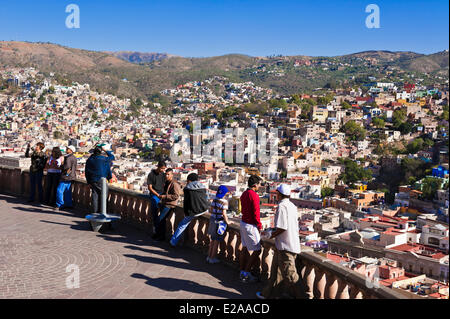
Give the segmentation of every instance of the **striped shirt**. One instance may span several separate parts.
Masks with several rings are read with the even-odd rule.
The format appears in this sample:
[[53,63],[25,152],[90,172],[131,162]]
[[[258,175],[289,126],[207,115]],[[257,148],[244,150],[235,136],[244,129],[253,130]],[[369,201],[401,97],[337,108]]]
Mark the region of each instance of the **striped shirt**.
[[223,215],[222,215],[224,210],[227,211],[228,209],[228,201],[224,199],[220,199],[216,198],[212,201],[211,205],[211,209],[212,215],[211,217],[215,218],[216,220],[221,219],[223,219]]

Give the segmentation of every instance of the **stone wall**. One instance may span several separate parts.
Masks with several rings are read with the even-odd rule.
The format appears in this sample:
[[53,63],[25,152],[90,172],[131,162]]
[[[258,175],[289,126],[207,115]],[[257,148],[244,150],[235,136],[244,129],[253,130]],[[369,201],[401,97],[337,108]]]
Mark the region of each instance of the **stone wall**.
[[[375,287],[370,283],[366,283],[366,278],[361,275],[310,251],[303,251],[297,259],[297,268],[304,287],[309,298],[351,299],[376,298],[391,299],[406,298],[401,294],[385,287]],[[151,233],[152,225],[149,200],[140,193],[111,187],[109,192],[108,205],[108,213],[121,215],[122,221],[146,232]],[[29,193],[29,173],[25,170],[6,167],[0,167],[0,193],[8,194],[25,198]],[[239,257],[242,247],[240,239],[239,224],[232,223],[229,227],[218,257],[224,262],[237,269],[239,268]],[[207,234],[209,219],[209,214],[205,214],[192,222],[187,230],[185,245],[189,246],[206,254],[210,240]],[[91,191],[85,181],[77,180],[73,186],[73,195],[74,205],[89,212],[91,203]],[[270,271],[275,248],[273,240],[263,240],[260,267],[263,280],[267,279],[270,275]],[[170,235],[184,216],[182,208],[178,207],[167,216],[167,231]]]

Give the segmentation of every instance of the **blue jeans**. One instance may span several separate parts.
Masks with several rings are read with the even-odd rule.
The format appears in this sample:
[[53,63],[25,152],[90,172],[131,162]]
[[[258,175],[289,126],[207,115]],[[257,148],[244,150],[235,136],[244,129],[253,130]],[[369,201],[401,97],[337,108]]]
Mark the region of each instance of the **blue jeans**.
[[158,219],[158,215],[160,199],[156,196],[152,194],[150,196],[151,208],[151,212],[153,224],[153,226],[157,227],[156,226]]
[[59,183],[56,194],[56,205],[58,208],[65,207],[73,207],[72,196],[72,183],[69,181],[64,181]]
[[178,227],[171,239],[170,243],[174,246],[176,246],[182,235],[191,222],[194,218],[194,216],[187,216],[182,220],[178,226]]
[[36,185],[38,190],[39,201],[42,203],[44,198],[43,197],[43,183],[42,185],[43,177],[43,171],[39,171],[34,173],[30,172],[30,201],[34,201],[35,197],[36,189]]

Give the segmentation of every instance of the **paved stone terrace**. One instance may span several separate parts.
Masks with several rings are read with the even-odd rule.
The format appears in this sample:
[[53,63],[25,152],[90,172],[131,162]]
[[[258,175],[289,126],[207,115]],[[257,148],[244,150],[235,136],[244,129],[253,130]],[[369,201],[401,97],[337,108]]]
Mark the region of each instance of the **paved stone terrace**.
[[[234,299],[247,298],[254,299],[256,291],[261,288],[261,284],[244,284],[238,281],[238,270],[222,264],[211,265],[206,263],[205,256],[191,248],[183,247],[174,249],[166,242],[155,242],[145,233],[123,224],[118,224],[115,230],[102,234],[92,232],[82,214],[64,211],[58,212],[44,206],[28,205],[22,199],[0,194],[0,299],[11,298],[108,299],[113,298],[125,299],[132,298],[159,299],[174,298],[190,299],[217,298]],[[65,271],[69,264],[78,264],[80,271],[80,288],[70,290],[66,286],[66,278],[71,274]]]

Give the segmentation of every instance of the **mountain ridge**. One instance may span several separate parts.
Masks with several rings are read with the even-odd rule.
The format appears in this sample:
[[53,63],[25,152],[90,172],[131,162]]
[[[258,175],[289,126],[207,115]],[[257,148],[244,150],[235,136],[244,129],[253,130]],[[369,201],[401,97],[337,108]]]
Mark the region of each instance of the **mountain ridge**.
[[[232,81],[252,81],[258,85],[273,89],[280,94],[290,94],[323,86],[334,81],[345,83],[351,75],[356,78],[366,77],[370,75],[377,77],[382,75],[381,70],[388,68],[399,68],[408,72],[434,73],[448,76],[448,50],[427,55],[408,51],[369,50],[335,57],[313,57],[301,55],[293,56],[254,57],[243,54],[229,54],[220,56],[200,58],[189,58],[171,55],[166,53],[150,53],[130,51],[107,52],[78,49],[51,43],[15,42],[0,41],[0,67],[22,67],[33,66],[43,72],[57,74],[61,79],[91,84],[94,88],[121,96],[132,97],[147,97],[161,90],[191,81],[201,81],[215,75],[226,76]],[[314,67],[294,66],[297,60],[314,61]],[[337,66],[325,66],[323,63]]]

